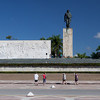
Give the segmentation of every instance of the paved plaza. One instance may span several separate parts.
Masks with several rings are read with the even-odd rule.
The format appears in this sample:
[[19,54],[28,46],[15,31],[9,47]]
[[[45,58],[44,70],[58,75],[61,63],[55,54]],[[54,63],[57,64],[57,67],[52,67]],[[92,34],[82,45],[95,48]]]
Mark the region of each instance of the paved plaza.
[[[100,81],[79,81],[79,84],[78,85],[74,85],[74,81],[70,81],[66,82],[69,84],[65,85],[63,85],[62,86],[61,81],[48,81],[46,85],[43,86],[42,81],[39,81],[39,85],[37,86],[35,86],[34,82],[31,80],[22,80],[24,81],[20,80],[0,80],[0,100],[100,100]],[[31,92],[35,95],[33,97],[29,97],[26,95],[30,92]],[[56,88],[51,88],[52,86],[53,84],[55,87]]]

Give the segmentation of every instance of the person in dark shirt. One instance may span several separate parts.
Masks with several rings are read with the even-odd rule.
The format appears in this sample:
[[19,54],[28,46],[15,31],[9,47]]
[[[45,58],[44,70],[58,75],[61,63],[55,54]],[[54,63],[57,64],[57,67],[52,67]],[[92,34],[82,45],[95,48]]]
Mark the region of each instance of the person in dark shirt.
[[75,72],[75,85],[78,85],[78,76]]

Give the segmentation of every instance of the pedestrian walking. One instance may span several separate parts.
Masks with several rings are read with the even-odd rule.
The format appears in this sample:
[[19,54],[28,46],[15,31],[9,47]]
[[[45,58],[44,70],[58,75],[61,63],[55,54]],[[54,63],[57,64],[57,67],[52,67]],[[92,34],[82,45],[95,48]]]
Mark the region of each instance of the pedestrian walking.
[[43,76],[43,85],[47,84],[46,83],[46,73],[44,73]]
[[66,84],[66,75],[67,74],[63,73],[62,82],[62,84]]
[[78,76],[75,72],[75,85],[78,85]]
[[38,85],[38,80],[39,76],[36,72],[34,75],[35,86],[36,85]]

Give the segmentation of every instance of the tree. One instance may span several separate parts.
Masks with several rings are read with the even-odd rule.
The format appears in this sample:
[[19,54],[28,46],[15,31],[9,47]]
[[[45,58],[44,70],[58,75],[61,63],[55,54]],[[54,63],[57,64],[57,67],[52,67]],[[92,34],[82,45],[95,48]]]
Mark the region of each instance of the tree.
[[39,39],[41,40],[47,40],[43,37],[41,38]]
[[16,40],[18,39],[14,38],[10,35],[9,34],[6,38],[6,39],[11,40]]
[[59,57],[60,55],[61,53],[62,55],[62,45],[63,47],[62,38],[61,40],[60,35],[55,36],[54,34],[53,36],[48,38],[47,40],[51,40],[51,52],[54,57]]
[[77,53],[77,58],[88,58],[88,56],[86,56],[86,53],[80,54],[81,53]]
[[6,38],[6,39],[11,40],[12,38],[12,36],[8,35]]
[[97,51],[99,51],[100,50],[100,46],[98,46],[96,50]]
[[42,40],[51,40],[51,53],[53,56],[54,57],[59,57],[60,54],[62,54],[62,45],[63,47],[62,38],[61,40],[60,35],[56,35],[56,37],[54,34],[53,36],[46,39],[43,37],[39,39]]
[[[100,52],[95,52],[97,53],[93,52],[92,52],[91,56],[93,59],[97,59],[100,58]],[[99,51],[100,50],[100,46],[98,46],[96,50],[97,51]]]
[[92,52],[91,57],[94,59],[98,59],[98,53]]

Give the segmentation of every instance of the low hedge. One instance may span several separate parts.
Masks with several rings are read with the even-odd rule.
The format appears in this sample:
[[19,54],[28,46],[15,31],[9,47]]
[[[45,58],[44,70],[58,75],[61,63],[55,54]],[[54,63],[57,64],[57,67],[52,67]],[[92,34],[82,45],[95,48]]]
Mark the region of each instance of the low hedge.
[[40,66],[42,67],[45,66],[49,67],[50,66],[100,66],[100,63],[73,63],[69,64],[59,63],[29,63],[31,64],[23,63],[18,64],[16,63],[9,63],[3,64],[4,63],[0,64],[0,67],[4,66],[2,67],[6,66],[4,67],[9,66],[9,67],[12,66],[18,66],[16,67],[24,66],[22,67],[27,66],[37,66],[35,67]]

